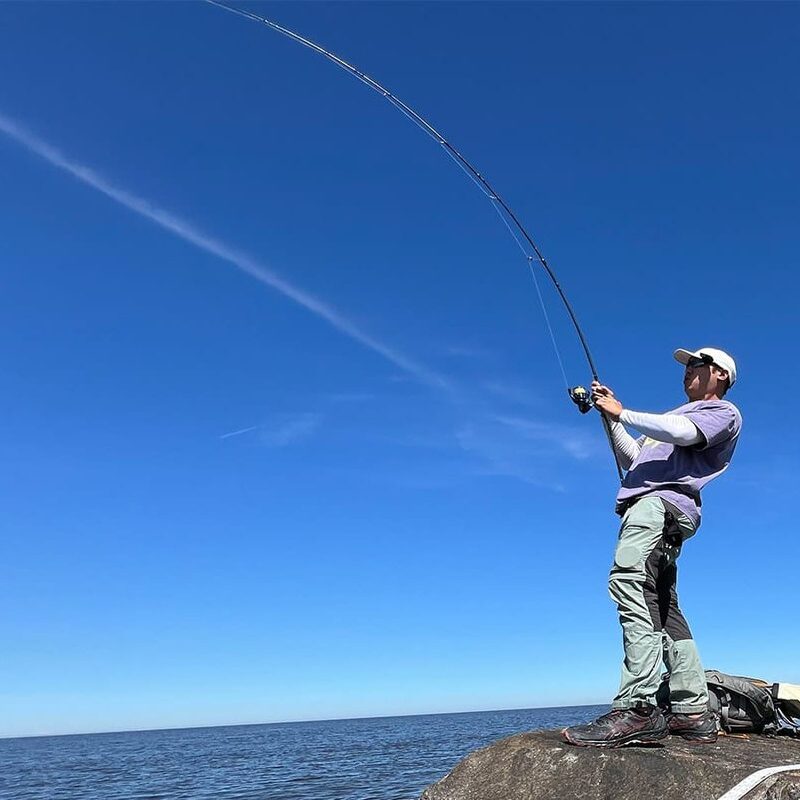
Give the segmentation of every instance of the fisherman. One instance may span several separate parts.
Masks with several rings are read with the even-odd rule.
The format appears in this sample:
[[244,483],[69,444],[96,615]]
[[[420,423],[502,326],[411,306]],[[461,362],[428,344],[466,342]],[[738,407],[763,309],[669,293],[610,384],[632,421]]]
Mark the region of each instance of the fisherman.
[[[708,709],[708,696],[704,672],[691,632],[676,600],[676,562],[683,542],[695,533],[700,523],[700,489],[726,469],[733,455],[741,425],[740,411],[724,397],[737,379],[734,358],[717,348],[703,348],[697,351],[675,350],[674,359],[685,365],[684,390],[689,402],[665,414],[640,413],[625,409],[609,387],[593,382],[591,400],[608,421],[615,450],[626,474],[617,498],[616,511],[622,518],[608,589],[618,608],[623,633],[624,659],[620,686],[610,712],[587,724],[566,728],[562,734],[567,742],[581,746],[613,747],[658,741],[671,733],[696,742],[715,742],[717,737],[716,719]],[[662,656],[669,674],[670,712],[665,716],[656,702]],[[622,426],[629,426],[644,435],[635,441]]]

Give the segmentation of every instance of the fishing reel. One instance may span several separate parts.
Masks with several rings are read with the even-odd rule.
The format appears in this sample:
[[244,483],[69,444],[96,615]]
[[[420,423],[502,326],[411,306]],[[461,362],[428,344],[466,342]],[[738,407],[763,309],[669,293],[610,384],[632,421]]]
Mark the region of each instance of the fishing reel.
[[570,398],[576,405],[581,414],[584,414],[590,411],[594,405],[589,390],[582,386],[576,386],[568,389],[568,391]]

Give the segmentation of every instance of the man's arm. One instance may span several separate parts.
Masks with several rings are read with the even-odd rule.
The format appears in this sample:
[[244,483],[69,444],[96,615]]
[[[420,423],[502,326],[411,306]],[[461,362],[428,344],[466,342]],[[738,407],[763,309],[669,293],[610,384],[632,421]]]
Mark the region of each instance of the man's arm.
[[655,440],[679,446],[691,446],[705,442],[704,437],[691,420],[684,416],[673,414],[655,414],[631,411],[623,408],[619,418],[621,422],[634,428],[649,437]]
[[679,446],[690,446],[703,443],[705,438],[696,425],[684,416],[673,414],[653,414],[631,411],[624,408],[609,388],[594,382],[592,386],[592,398],[595,405],[611,422],[620,422],[635,428],[642,433],[655,440]]
[[623,470],[628,470],[638,456],[641,448],[638,442],[628,433],[620,422],[609,420],[609,425],[612,437],[613,446],[617,454],[620,465]]

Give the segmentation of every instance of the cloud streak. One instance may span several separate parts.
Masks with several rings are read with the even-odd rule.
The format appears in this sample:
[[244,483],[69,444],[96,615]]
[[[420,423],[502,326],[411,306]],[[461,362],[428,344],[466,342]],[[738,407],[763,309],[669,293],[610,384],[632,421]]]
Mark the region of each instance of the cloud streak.
[[[0,111],[0,133],[43,161],[201,251],[217,258],[275,291],[346,337],[381,357],[400,371],[391,380],[410,380],[438,391],[460,414],[465,414],[474,421],[456,431],[456,441],[461,450],[482,460],[487,466],[483,473],[509,476],[558,489],[563,487],[551,483],[542,461],[553,455],[582,461],[593,454],[593,443],[569,428],[558,429],[523,418],[497,415],[483,402],[467,393],[437,371],[399,351],[362,329],[335,307],[288,281],[255,258],[147,199],[119,186],[94,169],[64,154],[61,150],[33,133],[22,124]],[[318,429],[322,417],[312,414],[300,414],[272,420],[266,424],[246,427],[221,434],[220,440],[253,434],[263,446],[282,447],[307,439]],[[481,387],[485,393],[518,402],[531,400],[527,393],[522,396],[495,382]],[[490,354],[478,348],[451,347],[450,356],[482,357]]]
[[275,448],[283,447],[309,438],[319,427],[322,421],[322,415],[314,413],[298,413],[282,415],[274,418],[268,425],[262,426],[259,435],[259,442],[265,446]]
[[207,233],[186,220],[131,192],[116,185],[92,168],[66,156],[59,149],[40,138],[12,118],[0,112],[0,132],[35,155],[129,210],[148,220],[195,247],[224,261],[287,298],[330,325],[339,332],[377,354],[418,381],[436,390],[451,391],[450,384],[442,375],[386,344],[363,330],[328,303],[289,282],[251,256]]
[[233,431],[221,435],[218,437],[222,440],[238,436],[257,430],[260,426],[251,426],[249,427]]
[[478,458],[481,464],[476,474],[510,477],[561,492],[566,491],[566,484],[556,477],[570,471],[570,462],[588,460],[600,451],[601,443],[596,433],[538,420],[489,413],[481,418],[469,420],[456,431],[457,442],[463,451]]
[[496,415],[493,420],[512,431],[519,437],[540,445],[544,444],[557,446],[567,455],[578,460],[586,460],[597,452],[597,446],[596,437],[570,427],[536,420]]
[[223,440],[240,436],[250,433],[258,432],[254,438],[260,445],[271,448],[280,448],[309,438],[321,425],[323,418],[322,414],[310,412],[299,412],[301,413],[279,414],[273,415],[267,422],[222,434],[219,438]]

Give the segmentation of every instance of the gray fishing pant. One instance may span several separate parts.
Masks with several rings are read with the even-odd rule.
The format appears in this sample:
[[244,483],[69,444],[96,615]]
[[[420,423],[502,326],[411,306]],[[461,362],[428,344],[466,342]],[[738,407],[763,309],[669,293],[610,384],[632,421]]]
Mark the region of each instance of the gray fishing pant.
[[678,713],[695,713],[707,710],[708,697],[704,672],[687,623],[678,605],[676,591],[677,561],[683,541],[694,534],[695,528],[689,518],[657,497],[644,497],[631,505],[624,514],[609,581],[609,591],[618,608],[623,633],[624,659],[619,692],[611,705],[616,709],[627,709],[644,703],[655,704],[663,658],[670,676],[670,702],[672,711]]

